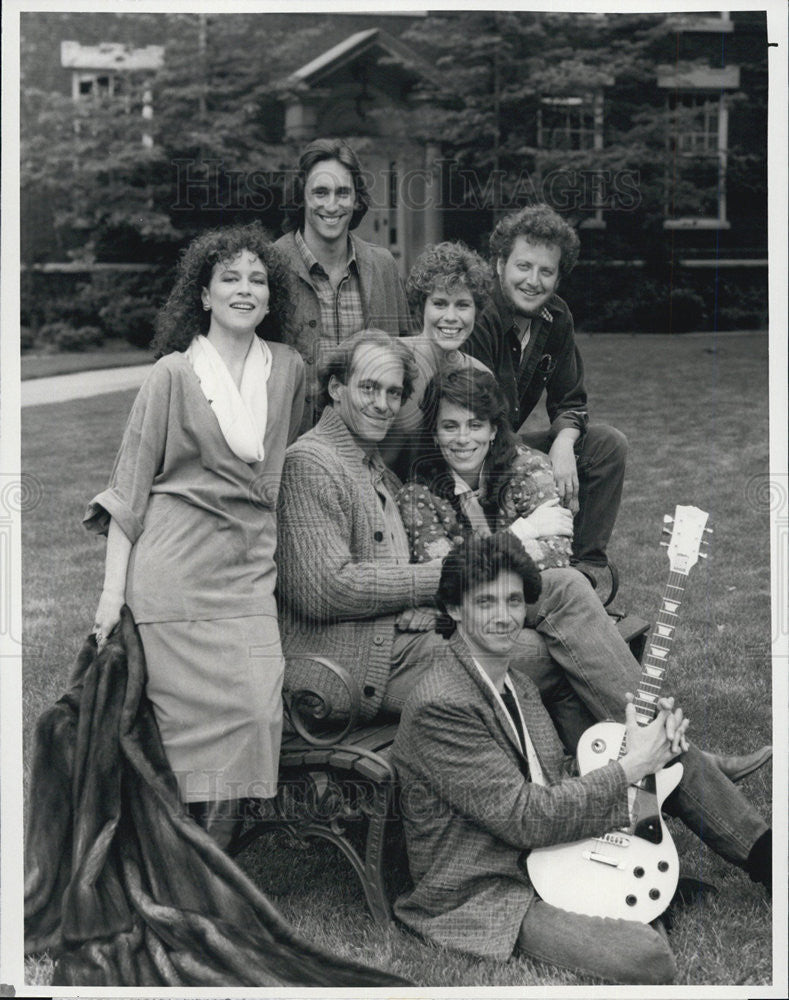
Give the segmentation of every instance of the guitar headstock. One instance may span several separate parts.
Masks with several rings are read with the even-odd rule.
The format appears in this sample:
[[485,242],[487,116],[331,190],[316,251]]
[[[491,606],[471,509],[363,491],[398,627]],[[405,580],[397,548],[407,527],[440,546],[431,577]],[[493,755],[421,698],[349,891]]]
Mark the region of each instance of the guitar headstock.
[[670,542],[660,542],[668,547],[668,554],[672,571],[687,575],[699,558],[706,558],[706,554],[700,549],[707,544],[704,538],[705,533],[712,533],[712,529],[706,527],[709,514],[693,506],[676,505],[674,519],[667,515],[663,516],[666,526],[663,531],[671,534]]

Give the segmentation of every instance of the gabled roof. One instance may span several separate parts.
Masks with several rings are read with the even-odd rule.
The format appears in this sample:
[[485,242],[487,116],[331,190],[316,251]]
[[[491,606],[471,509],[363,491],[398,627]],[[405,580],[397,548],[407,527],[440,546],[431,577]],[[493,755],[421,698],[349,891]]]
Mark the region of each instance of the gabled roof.
[[61,65],[66,68],[90,70],[155,70],[161,68],[164,58],[164,46],[152,45],[137,48],[120,43],[103,43],[96,45],[85,45],[69,40],[62,40],[61,45]]
[[285,83],[313,86],[329,75],[365,53],[378,49],[385,60],[396,63],[408,70],[415,76],[420,77],[439,83],[431,65],[419,55],[398,39],[381,29],[373,28],[355,33],[290,74]]

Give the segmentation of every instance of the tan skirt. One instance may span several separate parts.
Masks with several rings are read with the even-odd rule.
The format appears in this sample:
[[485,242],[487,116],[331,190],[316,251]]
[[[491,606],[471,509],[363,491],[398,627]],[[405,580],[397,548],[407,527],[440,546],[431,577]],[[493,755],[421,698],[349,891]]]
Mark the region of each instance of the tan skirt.
[[147,694],[153,706],[168,761],[175,774],[183,802],[216,801],[249,797],[266,798],[275,795],[282,724],[281,690],[284,667],[276,616],[261,615],[215,620],[139,624],[148,670]]

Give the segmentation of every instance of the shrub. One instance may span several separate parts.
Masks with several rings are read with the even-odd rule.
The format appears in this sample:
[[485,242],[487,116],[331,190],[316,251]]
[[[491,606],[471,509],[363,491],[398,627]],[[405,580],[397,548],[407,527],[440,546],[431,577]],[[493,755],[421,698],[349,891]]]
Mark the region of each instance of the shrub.
[[[123,339],[136,346],[147,346],[153,338],[153,322],[157,309],[166,298],[173,281],[172,268],[161,267],[141,272],[95,271],[87,279],[68,273],[23,272],[22,293],[22,324],[35,329],[43,325],[64,324],[75,330],[85,327],[100,327],[106,336]],[[50,331],[47,336],[47,343],[55,345],[56,336]]]
[[583,289],[585,301],[570,300],[573,311],[579,315],[578,329],[593,331],[644,333],[690,332],[709,328],[707,304],[700,292],[688,286],[672,287],[667,280],[617,268],[613,274],[602,273],[594,275],[594,281],[588,280]]
[[670,332],[688,332],[706,329],[706,310],[703,298],[696,292],[688,288],[676,288],[671,290],[668,306],[669,310],[666,329]]
[[726,283],[720,290],[716,320],[716,328],[724,330],[728,329],[741,330],[766,328],[768,324],[768,294],[766,284],[766,276],[753,271],[751,275],[739,276],[736,282]]
[[114,299],[102,307],[99,314],[102,325],[108,335],[124,339],[135,347],[148,347],[154,335],[153,324],[157,309],[149,300],[145,300],[129,295],[124,295]]
[[56,322],[46,324],[40,328],[38,335],[39,342],[63,351],[79,352],[101,344],[104,338],[103,332],[99,327],[86,325],[79,327],[75,327],[66,322]]
[[27,326],[23,325],[20,328],[20,350],[23,352],[32,350],[36,347],[37,341],[37,334]]

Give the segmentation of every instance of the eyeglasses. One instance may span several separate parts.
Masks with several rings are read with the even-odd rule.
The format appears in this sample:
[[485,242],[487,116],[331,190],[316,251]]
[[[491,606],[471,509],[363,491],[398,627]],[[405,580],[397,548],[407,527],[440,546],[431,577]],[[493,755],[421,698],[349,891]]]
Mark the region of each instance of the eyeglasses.
[[[366,380],[358,383],[358,389],[360,393],[366,397],[375,397],[383,387],[378,382],[371,380]],[[403,388],[394,386],[386,389],[387,398],[394,401],[401,401],[403,394]]]

